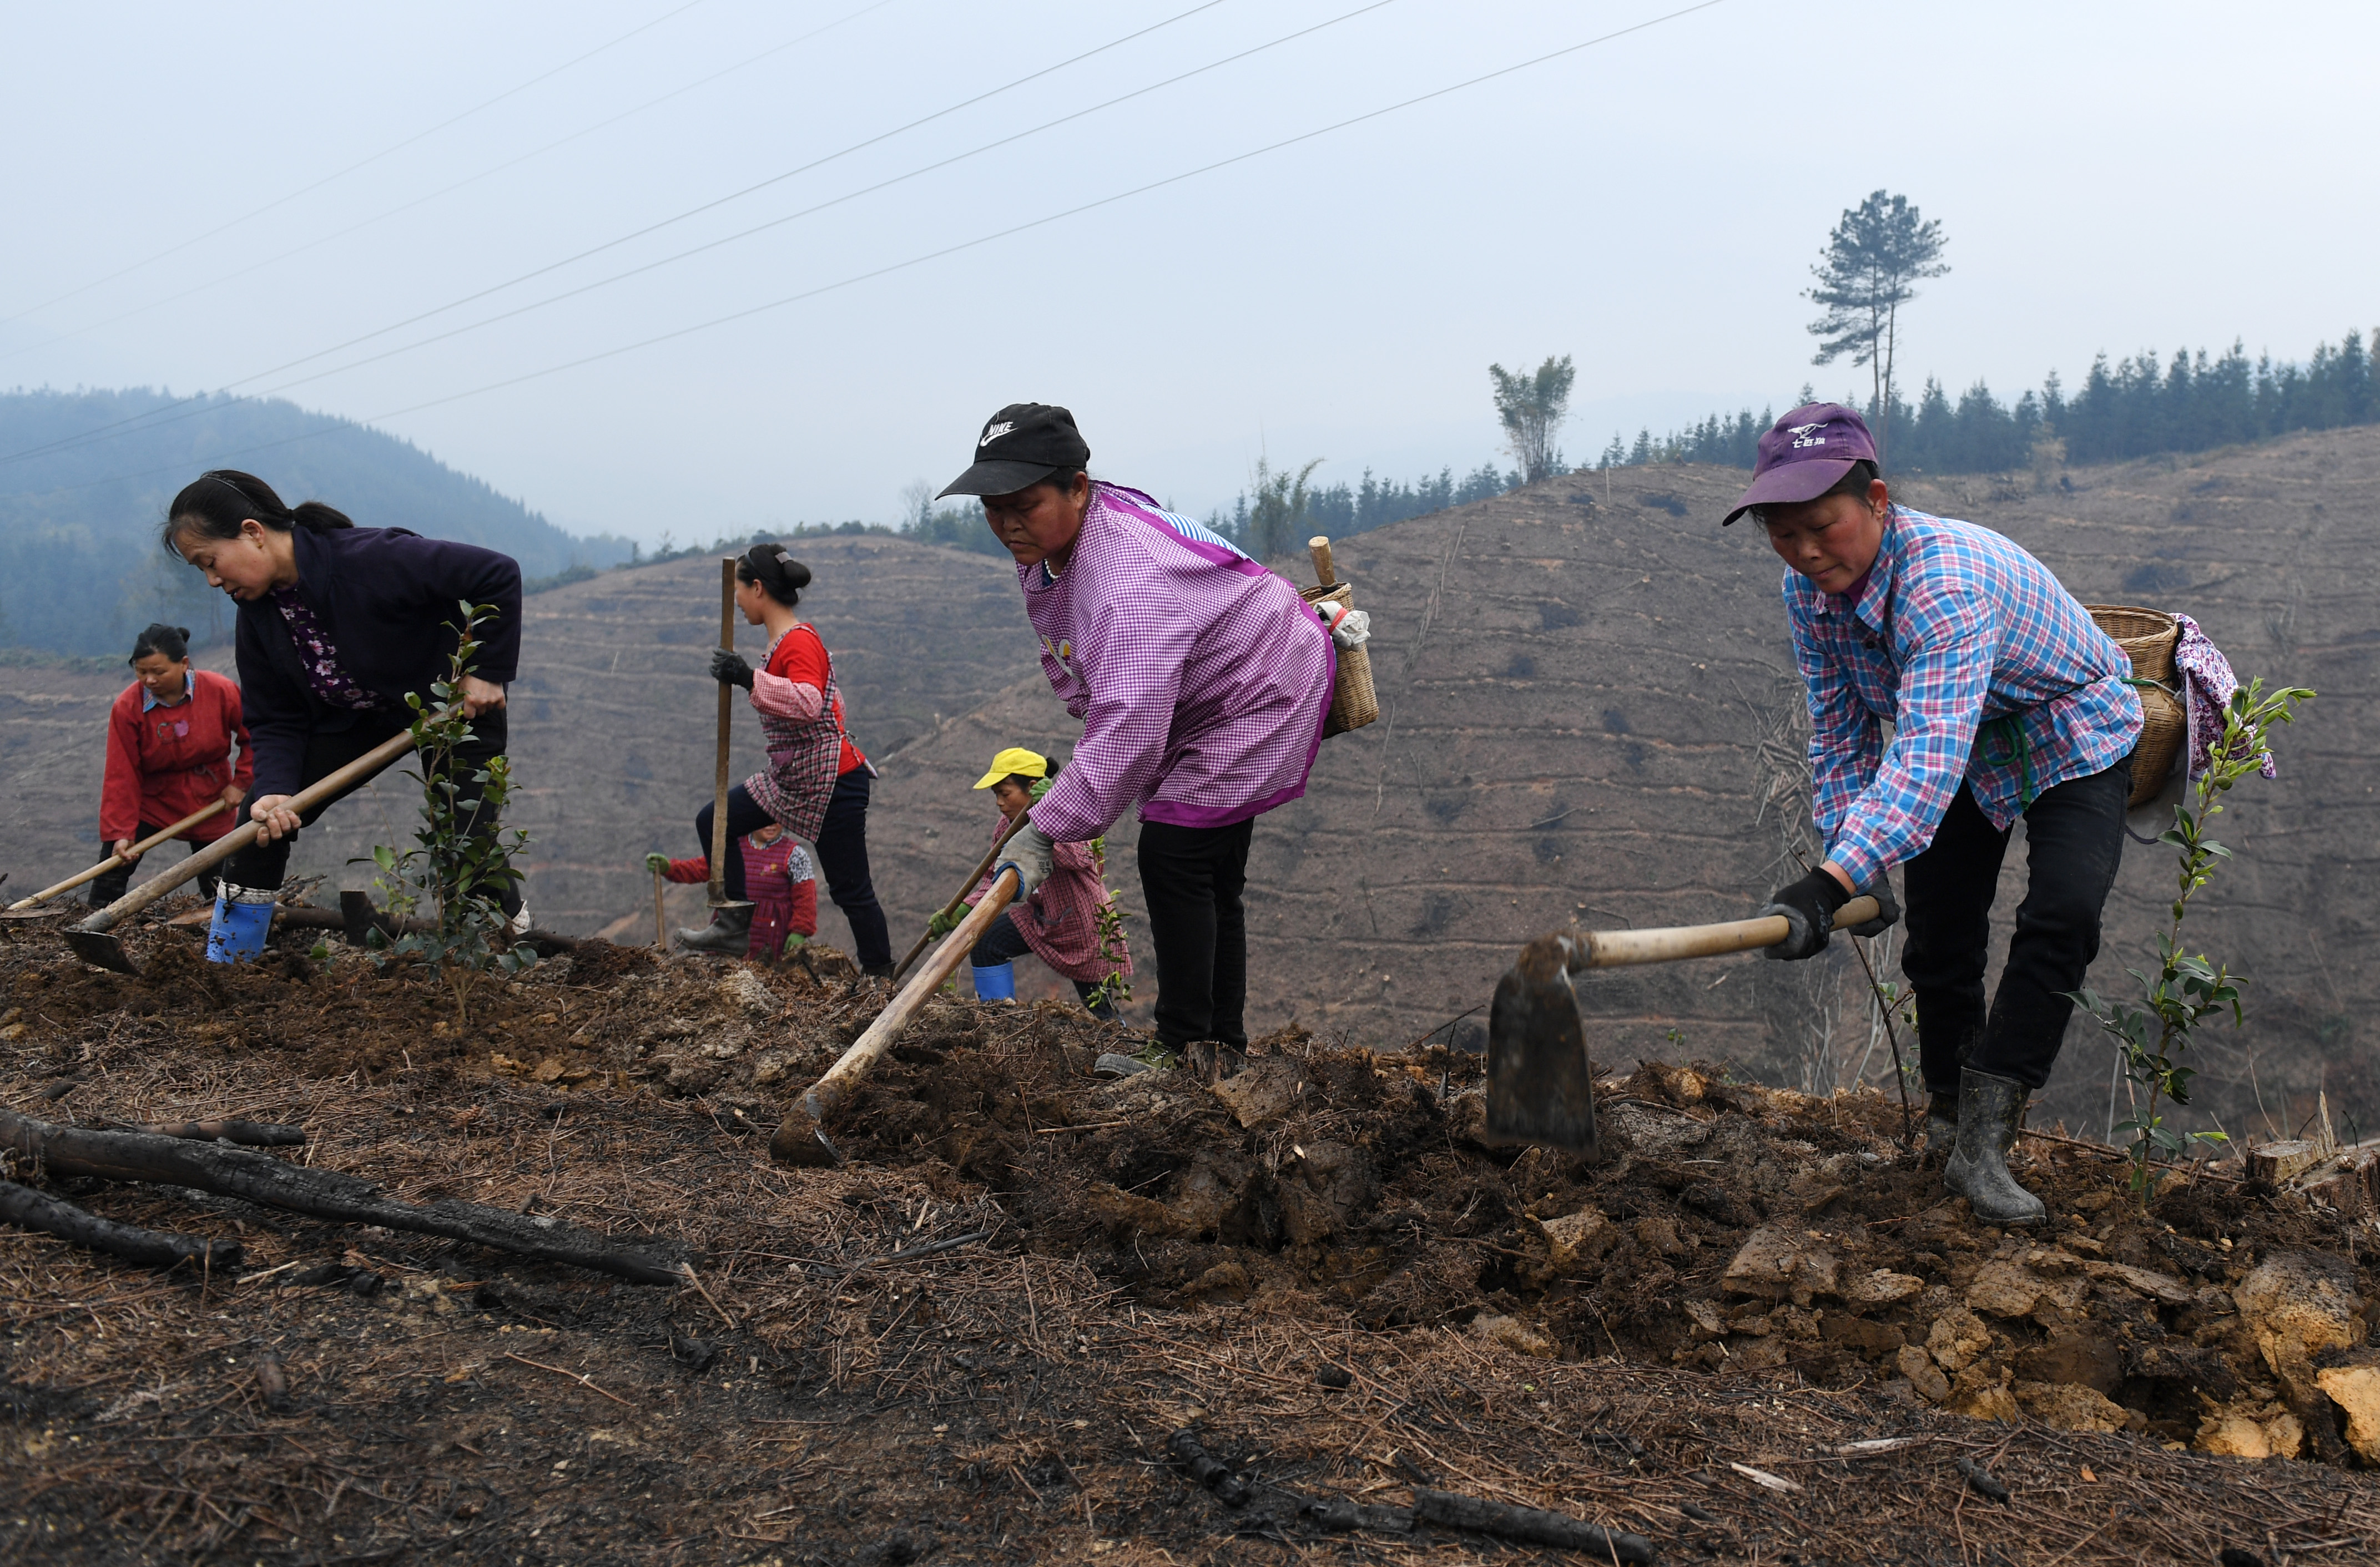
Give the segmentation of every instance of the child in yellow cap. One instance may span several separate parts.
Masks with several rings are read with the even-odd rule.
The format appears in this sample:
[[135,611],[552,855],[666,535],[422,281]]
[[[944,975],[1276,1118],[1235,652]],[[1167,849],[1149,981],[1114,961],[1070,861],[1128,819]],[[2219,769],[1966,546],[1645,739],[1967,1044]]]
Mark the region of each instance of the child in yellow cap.
[[[1104,882],[1104,849],[1096,841],[1054,844],[1051,873],[1029,895],[1003,910],[980,935],[970,954],[976,994],[980,1000],[1014,998],[1014,959],[1028,951],[1072,982],[1093,1016],[1107,1019],[1116,1016],[1107,981],[1133,972],[1122,926]],[[1001,750],[974,788],[991,790],[1002,814],[994,837],[1048,790],[1061,765],[1022,746]],[[932,934],[946,934],[960,919],[937,913],[929,923]],[[970,907],[989,889],[989,875],[966,898]]]

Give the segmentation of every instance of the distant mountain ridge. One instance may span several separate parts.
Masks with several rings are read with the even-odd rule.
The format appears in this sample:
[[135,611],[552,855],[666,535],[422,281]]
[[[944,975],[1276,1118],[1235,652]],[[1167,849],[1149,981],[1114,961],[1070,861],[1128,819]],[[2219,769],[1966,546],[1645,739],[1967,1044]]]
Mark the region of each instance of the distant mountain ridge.
[[629,557],[626,539],[572,536],[527,506],[393,435],[275,400],[256,402],[216,393],[183,399],[152,389],[12,392],[0,394],[0,645],[69,656],[120,653],[139,628],[156,619],[187,625],[209,642],[228,633],[228,606],[192,573],[164,558],[154,532],[172,496],[201,470],[225,465],[257,473],[290,501],[322,499],[367,526],[404,526],[424,535],[481,544],[516,557],[528,578],[554,575],[576,563],[601,567]]

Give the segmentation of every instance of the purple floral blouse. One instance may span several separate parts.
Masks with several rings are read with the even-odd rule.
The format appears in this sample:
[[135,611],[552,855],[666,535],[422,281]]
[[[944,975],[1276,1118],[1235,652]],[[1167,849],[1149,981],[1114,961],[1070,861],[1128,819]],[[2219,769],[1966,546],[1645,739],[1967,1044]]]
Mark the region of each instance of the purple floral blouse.
[[339,661],[337,650],[313,611],[307,606],[295,587],[272,589],[271,597],[288,628],[294,645],[298,649],[313,695],[327,705],[358,711],[377,709],[384,705],[376,693],[361,686]]

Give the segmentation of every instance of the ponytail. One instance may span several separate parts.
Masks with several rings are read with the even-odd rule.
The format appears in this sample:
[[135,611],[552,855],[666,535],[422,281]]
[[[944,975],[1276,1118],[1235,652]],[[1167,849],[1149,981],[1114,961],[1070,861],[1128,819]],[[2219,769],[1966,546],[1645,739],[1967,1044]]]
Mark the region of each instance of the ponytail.
[[285,505],[269,485],[256,476],[234,469],[209,470],[177,493],[167,512],[160,541],[172,552],[176,536],[188,533],[225,540],[238,538],[243,522],[253,520],[274,532],[288,533],[300,527],[318,533],[351,528],[354,524],[345,514],[319,500],[307,500],[293,509]]
[[188,628],[176,627],[160,622],[151,624],[136,637],[128,663],[136,663],[144,657],[160,654],[170,661],[180,662],[188,658],[188,643],[191,633]]
[[736,563],[735,575],[738,582],[759,585],[772,600],[790,609],[799,603],[799,591],[809,584],[812,575],[806,565],[790,558],[781,543],[764,543],[751,547]]

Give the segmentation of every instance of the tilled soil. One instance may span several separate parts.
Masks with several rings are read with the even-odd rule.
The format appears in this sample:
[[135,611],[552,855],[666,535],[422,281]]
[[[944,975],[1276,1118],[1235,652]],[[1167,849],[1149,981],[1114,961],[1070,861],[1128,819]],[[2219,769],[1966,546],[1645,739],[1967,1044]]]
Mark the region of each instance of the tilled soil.
[[[51,1183],[104,1216],[246,1244],[242,1280],[152,1274],[17,1231],[0,1235],[9,1334],[0,1410],[0,1549],[68,1561],[1241,1561],[1323,1552],[1396,1561],[1498,1559],[1536,1549],[1444,1529],[1328,1534],[1297,1505],[1321,1496],[1399,1508],[1423,1485],[1560,1512],[1645,1536],[1667,1560],[2208,1561],[2226,1545],[2304,1561],[2363,1560],[2380,1533],[2380,1488],[2356,1471],[2364,1320],[2380,1296],[2366,1225],[2202,1169],[2141,1211],[2104,1152],[2028,1138],[2021,1168],[2058,1217],[2032,1236],[1981,1227],[1896,1140],[1900,1106],[1871,1095],[1820,1102],[1654,1062],[1606,1085],[1602,1163],[1481,1147],[1477,1060],[1286,1035],[1261,1042],[1214,1086],[1188,1068],[1100,1079],[1097,1054],[1130,1043],[1077,1012],[936,1000],[833,1129],[844,1167],[785,1171],[765,1155],[779,1109],[881,1006],[833,953],[771,971],[597,946],[475,994],[468,1025],[428,978],[292,945],[252,970],[206,966],[189,932],[137,932],[141,979],[90,971],[23,925],[0,952],[0,1103],[83,1125],[225,1114],[308,1127],[298,1161],[369,1176],[409,1200],[458,1198],[579,1224],[690,1262],[697,1285],[657,1290],[406,1233],[377,1233],[163,1187]],[[1188,1426],[1255,1490],[1228,1507],[1168,1458],[1168,1436]],[[2012,1489],[1990,1501],[1961,1462]]]

